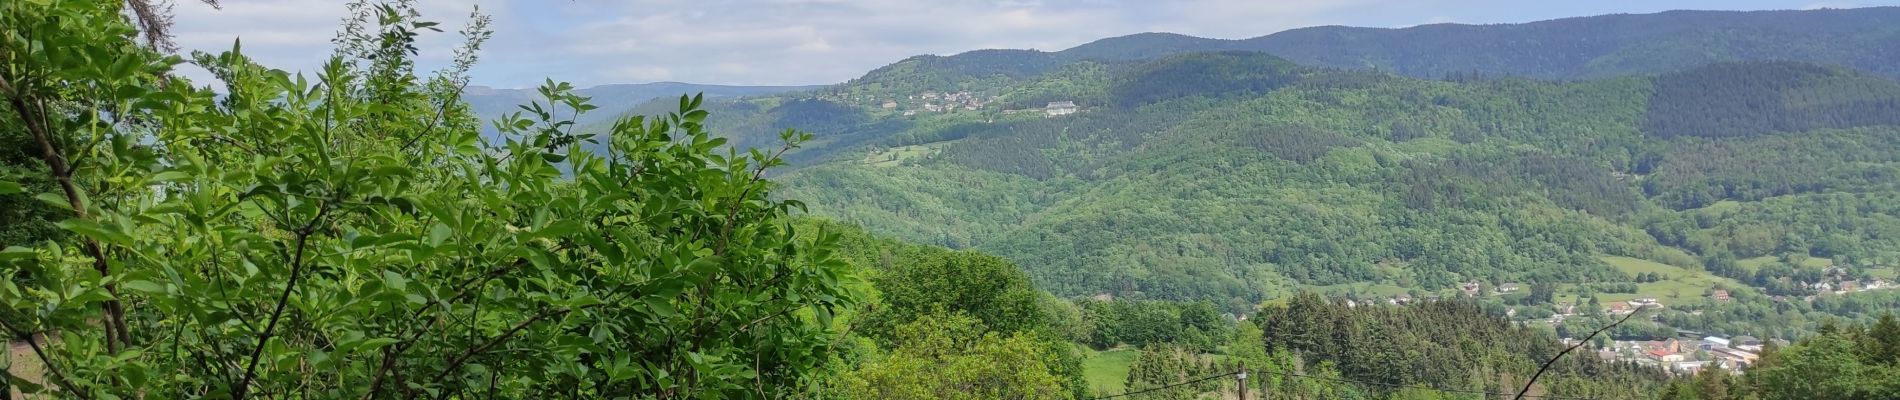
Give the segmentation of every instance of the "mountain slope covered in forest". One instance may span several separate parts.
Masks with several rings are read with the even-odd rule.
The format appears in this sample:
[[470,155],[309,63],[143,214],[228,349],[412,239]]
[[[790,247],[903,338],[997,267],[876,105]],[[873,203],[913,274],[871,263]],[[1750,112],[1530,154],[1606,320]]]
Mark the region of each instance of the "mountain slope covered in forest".
[[[1002,99],[1037,90],[1095,99],[1074,116],[964,112],[905,117],[868,111],[857,130],[890,123],[894,132],[837,136],[856,148],[784,176],[790,196],[808,200],[815,212],[914,240],[991,251],[1022,264],[1042,286],[1060,294],[1214,300],[1238,309],[1298,287],[1377,287],[1444,291],[1466,281],[1560,283],[1578,288],[1594,283],[1635,281],[1603,260],[1606,255],[1652,260],[1700,271],[1710,257],[1832,256],[1862,268],[1878,269],[1900,259],[1888,228],[1751,203],[1772,197],[1876,203],[1896,194],[1900,124],[1900,88],[1892,80],[1839,68],[1784,62],[1723,63],[1655,77],[1630,77],[1563,83],[1518,79],[1424,80],[1377,73],[1296,67],[1282,59],[1245,52],[1181,54],[1119,67],[1077,68],[1000,89]],[[1787,226],[1750,225],[1677,234],[1668,230],[1716,202],[1751,205],[1758,219],[1791,221]],[[1756,245],[1758,235],[1788,236],[1799,226],[1826,245]],[[1712,94],[1731,92],[1776,99],[1760,104]]]
[[[905,59],[847,83],[809,91],[710,102],[711,124],[741,147],[772,147],[783,128],[815,132],[818,139],[786,156],[798,167],[782,176],[788,197],[807,200],[813,211],[909,240],[993,252],[1022,264],[1041,286],[1058,294],[1214,300],[1235,311],[1301,287],[1391,295],[1449,290],[1469,281],[1555,283],[1577,296],[1638,277],[1605,261],[1615,256],[1654,261],[1690,272],[1674,285],[1641,284],[1645,296],[1690,300],[1713,283],[1774,295],[1801,294],[1773,284],[1748,289],[1735,282],[1818,282],[1798,270],[1771,274],[1710,265],[1763,257],[1821,257],[1866,276],[1889,276],[1900,261],[1900,231],[1885,222],[1900,215],[1880,205],[1900,192],[1900,88],[1888,61],[1900,7],[1847,10],[1668,13],[1600,16],[1508,25],[1437,25],[1400,29],[1319,27],[1236,41],[1154,33],[1110,38],[1058,52],[992,50]],[[1080,112],[1052,118],[1042,107],[1072,101]],[[630,112],[663,110],[674,101],[660,98]],[[1817,211],[1859,207],[1859,215]]]

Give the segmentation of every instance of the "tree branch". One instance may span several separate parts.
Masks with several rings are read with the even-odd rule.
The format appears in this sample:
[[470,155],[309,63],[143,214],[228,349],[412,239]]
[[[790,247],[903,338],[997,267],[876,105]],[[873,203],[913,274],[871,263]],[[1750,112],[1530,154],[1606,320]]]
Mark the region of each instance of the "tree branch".
[[[534,323],[546,318],[556,315],[561,315],[575,310],[570,308],[563,308],[541,312],[527,320],[517,324],[497,337],[493,338],[479,346],[467,350],[450,360],[445,368],[430,380],[437,382],[441,381],[454,372],[474,356],[489,350],[505,341]],[[415,396],[413,392],[408,398],[413,399]]]
[[[43,160],[48,166],[51,173],[60,186],[77,219],[88,219],[87,209],[72,178],[72,169],[52,143],[43,108],[39,111],[29,105],[30,94],[22,92],[12,85],[10,77],[0,73],[0,92],[5,92],[10,103],[41,150]],[[111,296],[101,305],[106,317],[107,344],[109,352],[117,354],[124,345],[129,345],[130,339],[125,322],[116,284],[107,279],[103,286]],[[110,268],[102,248],[96,240],[89,237],[84,240],[85,252],[93,258],[94,269],[104,278],[110,278]],[[39,104],[39,99],[31,99],[32,103]]]
[[1641,306],[1634,310],[1623,318],[1611,324],[1600,328],[1582,339],[1577,343],[1566,348],[1558,354],[1545,362],[1540,368],[1527,382],[1523,388],[1515,395],[1514,400],[1523,400],[1531,389],[1537,379],[1557,361],[1570,352],[1579,347],[1587,343],[1592,339],[1599,334],[1623,323],[1647,308],[1647,306]]
[[462,83],[457,85],[451,97],[438,106],[436,112],[428,124],[421,131],[407,139],[399,148],[402,152],[407,152],[413,145],[433,131],[435,127],[441,123],[441,119],[444,117],[448,107],[459,101],[463,91],[466,87],[466,83]]
[[727,218],[723,225],[720,240],[716,249],[715,253],[723,256],[727,253],[731,232],[734,227],[739,210],[752,193],[758,182],[763,179],[763,174],[773,160],[779,159],[786,153],[794,147],[789,142],[770,157],[760,160],[760,164],[755,170],[752,177],[747,182],[747,188],[741,192],[740,196],[736,198],[728,211]]
[[12,335],[19,336],[25,336],[30,348],[50,373],[52,373],[58,384],[62,389],[76,393],[80,398],[90,400],[90,395],[74,386],[54,361],[48,357],[35,338],[35,334],[17,329],[10,324],[6,323],[5,319],[0,319],[0,328],[3,328]]
[[[420,318],[420,313],[431,308],[440,303],[451,303],[459,300],[472,293],[472,289],[479,283],[483,284],[499,276],[506,271],[524,266],[529,262],[525,259],[517,259],[514,263],[501,267],[495,268],[480,276],[468,278],[458,285],[457,292],[445,301],[431,302],[416,310],[415,318]],[[395,357],[400,357],[422,334],[422,330],[416,330],[407,338],[394,345],[394,351],[385,348],[383,361],[373,376],[369,391],[364,395],[365,400],[372,397],[380,390],[385,381],[386,375],[393,366]],[[430,321],[422,326],[433,325],[441,319],[441,314],[435,314]]]
[[289,298],[302,274],[305,253],[309,237],[318,223],[323,220],[329,210],[329,202],[319,205],[318,214],[296,232],[295,252],[289,277],[283,290],[280,295],[274,310],[251,355],[245,374],[239,384],[234,389],[234,399],[243,400],[249,391],[249,385],[255,377],[255,370],[260,359],[264,348],[268,343],[287,305]]

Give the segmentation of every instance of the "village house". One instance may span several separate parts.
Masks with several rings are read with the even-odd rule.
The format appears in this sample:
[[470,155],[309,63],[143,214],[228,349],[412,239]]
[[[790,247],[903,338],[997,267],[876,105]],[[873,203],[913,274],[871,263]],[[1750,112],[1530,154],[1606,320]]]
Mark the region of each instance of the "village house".
[[886,100],[881,104],[881,108],[888,110],[891,110],[896,108],[898,104],[893,100]]
[[1048,103],[1043,111],[1049,116],[1057,116],[1073,114],[1078,111],[1079,107],[1072,101],[1059,101]]
[[1750,346],[1760,346],[1764,343],[1759,339],[1752,336],[1743,335],[1734,337],[1730,340],[1735,347]]
[[1575,315],[1575,305],[1572,303],[1562,303],[1557,307],[1558,315]]
[[1712,299],[1719,302],[1724,302],[1732,300],[1728,291],[1723,289],[1715,289],[1711,294]]
[[1670,363],[1683,361],[1684,357],[1680,354],[1666,349],[1654,349],[1645,353],[1649,358],[1662,363]]
[[1511,293],[1519,290],[1519,284],[1511,282],[1507,282],[1499,285],[1495,290],[1496,293],[1502,294],[1507,293]]
[[1648,341],[1643,343],[1643,347],[1647,350],[1665,350],[1671,353],[1680,353],[1684,352],[1683,344],[1679,340],[1671,338],[1663,341]]
[[1731,342],[1730,340],[1712,336],[1702,338],[1702,345],[1697,346],[1703,350],[1711,350],[1728,348]]
[[1617,303],[1611,303],[1606,311],[1611,314],[1618,315],[1628,314],[1633,312],[1632,308],[1626,303],[1619,302]]
[[1478,295],[1481,287],[1480,283],[1476,281],[1470,281],[1461,285],[1460,289],[1464,294],[1464,295],[1469,297]]
[[1731,348],[1710,350],[1710,355],[1718,359],[1723,360],[1734,366],[1738,369],[1745,366],[1754,364],[1758,360],[1759,356],[1755,353],[1747,352]]
[[1707,361],[1683,361],[1670,364],[1671,371],[1687,375],[1694,375],[1712,362]]

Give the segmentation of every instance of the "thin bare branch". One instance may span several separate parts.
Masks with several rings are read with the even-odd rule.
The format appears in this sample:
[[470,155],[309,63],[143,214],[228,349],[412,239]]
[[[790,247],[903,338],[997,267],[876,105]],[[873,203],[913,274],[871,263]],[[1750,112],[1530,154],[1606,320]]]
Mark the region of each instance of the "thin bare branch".
[[1514,398],[1516,400],[1521,400],[1525,398],[1538,378],[1543,374],[1557,361],[1567,354],[1579,347],[1587,343],[1597,335],[1623,323],[1638,314],[1646,308],[1646,306],[1640,306],[1625,317],[1609,325],[1602,327],[1583,338],[1577,343],[1566,348],[1558,354],[1545,362],[1527,382],[1523,388],[1518,392]]
[[272,337],[274,330],[287,306],[288,300],[303,272],[305,254],[309,239],[314,229],[324,218],[330,209],[329,203],[319,204],[317,215],[296,231],[295,249],[289,277],[272,313],[252,353],[244,375],[234,390],[234,399],[242,400],[248,395],[250,383],[255,379],[255,370],[260,359],[264,348]]
[[83,399],[90,399],[89,394],[73,385],[56,363],[46,355],[45,350],[37,343],[36,334],[23,331],[7,323],[4,319],[0,319],[0,328],[15,336],[25,336],[30,348],[46,368],[54,377],[57,383],[63,390],[72,392]]

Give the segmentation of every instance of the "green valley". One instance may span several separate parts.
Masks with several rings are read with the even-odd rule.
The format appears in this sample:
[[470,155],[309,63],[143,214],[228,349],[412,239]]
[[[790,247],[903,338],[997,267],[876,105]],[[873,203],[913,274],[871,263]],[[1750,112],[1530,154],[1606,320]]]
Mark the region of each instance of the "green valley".
[[[515,68],[572,68],[545,55],[639,54],[587,77],[715,76],[763,81],[877,44],[828,35],[864,28],[915,44],[935,28],[851,1],[669,4],[659,11],[510,3],[508,19],[471,11],[454,49],[436,49],[431,1],[350,1],[326,63],[302,73],[271,69],[262,58],[301,50],[289,33],[209,51],[177,48],[206,34],[171,32],[170,3],[144,0],[0,1],[0,327],[9,342],[0,364],[0,398],[420,399],[533,398],[692,399],[1255,399],[1450,400],[1506,398],[1718,400],[1900,399],[1900,42],[1900,8],[1616,14],[1512,24],[1429,24],[1404,28],[1308,27],[1239,40],[1147,33],[1101,39],[1058,51],[991,49],[904,58],[836,85],[573,84],[547,79],[535,90],[479,87],[477,61],[495,32],[528,31],[502,62]],[[898,9],[950,21],[961,7],[1010,11],[951,26],[986,41],[990,31],[1107,22],[1088,12],[1050,19],[1041,3]],[[772,30],[696,25],[758,10],[774,14],[845,12],[851,19]],[[736,55],[788,58],[767,68],[733,61]],[[270,15],[257,4],[233,4],[233,16]]]

